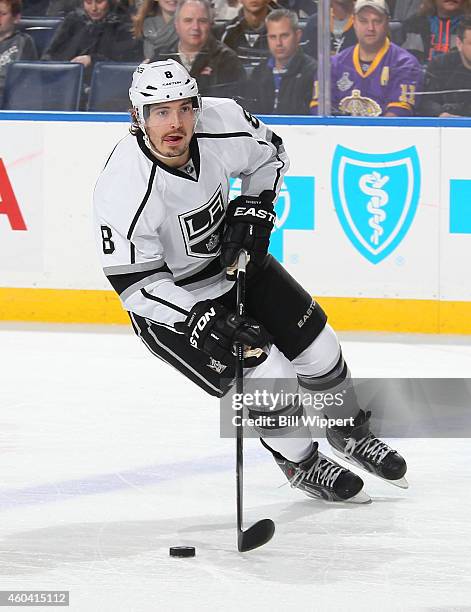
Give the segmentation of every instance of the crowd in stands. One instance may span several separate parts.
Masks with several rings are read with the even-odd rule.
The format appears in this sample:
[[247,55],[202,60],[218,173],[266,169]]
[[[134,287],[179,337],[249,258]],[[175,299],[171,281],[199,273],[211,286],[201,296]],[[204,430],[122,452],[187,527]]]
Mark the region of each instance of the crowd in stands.
[[[10,65],[19,61],[68,62],[83,65],[83,78],[81,108],[86,110],[93,72],[99,62],[137,63],[173,58],[183,64],[197,80],[202,95],[233,96],[251,112],[262,114],[316,114],[318,106],[317,57],[318,10],[316,0],[148,0],[22,0],[0,0],[0,102],[3,96],[6,75]],[[362,116],[471,116],[471,0],[331,0],[330,9],[332,114]],[[42,49],[37,30],[49,31],[50,39]],[[117,111],[126,111],[121,102]]]

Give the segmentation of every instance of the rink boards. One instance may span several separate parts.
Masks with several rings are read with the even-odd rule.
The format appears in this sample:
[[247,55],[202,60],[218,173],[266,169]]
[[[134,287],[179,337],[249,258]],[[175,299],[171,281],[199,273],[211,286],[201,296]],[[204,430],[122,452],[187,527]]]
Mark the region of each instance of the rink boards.
[[[278,223],[271,240],[271,251],[326,308],[336,328],[447,333],[471,333],[471,277],[466,270],[471,250],[471,173],[467,146],[471,120],[357,120],[302,118],[271,118],[272,127],[283,139],[292,163],[277,205]],[[22,113],[2,112],[0,116],[0,319],[124,324],[128,319],[100,270],[91,228],[91,203],[95,181],[116,142],[127,133],[128,125],[125,115]],[[238,195],[238,181],[232,183],[232,195]]]

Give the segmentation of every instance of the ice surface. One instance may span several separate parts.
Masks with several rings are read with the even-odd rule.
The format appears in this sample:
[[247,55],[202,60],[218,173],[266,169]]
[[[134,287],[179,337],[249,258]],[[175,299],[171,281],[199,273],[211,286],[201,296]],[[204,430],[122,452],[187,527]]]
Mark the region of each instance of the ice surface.
[[[395,440],[408,461],[410,490],[403,491],[362,473],[373,504],[365,506],[334,506],[310,500],[285,485],[282,474],[256,440],[246,440],[245,499],[247,523],[270,516],[278,528],[272,541],[261,549],[240,555],[236,550],[235,517],[234,441],[219,439],[218,404],[149,353],[127,329],[4,325],[0,331],[0,513],[0,590],[69,589],[71,611],[227,611],[471,610],[470,505],[471,462],[468,439]],[[344,353],[355,376],[471,377],[471,339],[453,337],[343,334]],[[196,546],[197,556],[192,559],[169,558],[168,547],[185,544]]]

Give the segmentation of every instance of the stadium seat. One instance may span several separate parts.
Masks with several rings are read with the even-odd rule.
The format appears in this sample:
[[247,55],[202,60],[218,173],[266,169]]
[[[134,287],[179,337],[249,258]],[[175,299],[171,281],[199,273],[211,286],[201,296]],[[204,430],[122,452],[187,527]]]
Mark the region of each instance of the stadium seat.
[[41,57],[49,45],[59,24],[63,21],[63,18],[52,18],[43,17],[39,18],[27,18],[21,19],[18,25],[21,31],[30,35],[35,43],[39,58]]
[[132,75],[136,67],[136,63],[117,63],[97,62],[93,71],[88,106],[88,111],[127,112],[130,107],[129,97],[128,93],[132,78]]
[[399,21],[390,21],[389,23],[390,37],[392,42],[400,46],[405,42],[405,36],[402,23]]
[[2,106],[3,110],[35,110],[58,111],[75,111],[79,109],[83,72],[83,66],[77,63],[63,62],[49,62],[35,61],[33,62],[15,62],[9,65],[7,72]]
[[43,27],[28,27],[23,30],[23,32],[31,36],[35,44],[39,57],[41,57],[46,49],[47,49],[53,37],[55,32],[55,28]]
[[27,28],[36,27],[40,27],[51,28],[55,29],[65,19],[62,17],[22,17],[19,22],[18,26],[20,30],[24,30]]

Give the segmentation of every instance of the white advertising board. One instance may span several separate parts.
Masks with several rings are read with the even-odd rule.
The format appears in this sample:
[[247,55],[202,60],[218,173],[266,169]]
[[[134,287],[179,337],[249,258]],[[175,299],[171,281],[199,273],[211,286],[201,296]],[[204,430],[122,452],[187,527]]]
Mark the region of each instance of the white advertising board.
[[[272,252],[309,291],[317,296],[471,301],[471,277],[462,271],[471,249],[471,168],[465,145],[469,132],[466,128],[311,125],[278,125],[272,127],[283,139],[291,160],[291,167],[277,204],[278,224],[272,238]],[[93,188],[98,174],[117,141],[127,133],[127,123],[44,121],[3,121],[0,126],[0,287],[71,289],[110,289],[98,265],[91,229],[91,208]],[[18,226],[19,211],[26,227]],[[238,185],[234,182],[233,193],[237,193]],[[11,193],[18,209],[15,213]]]

